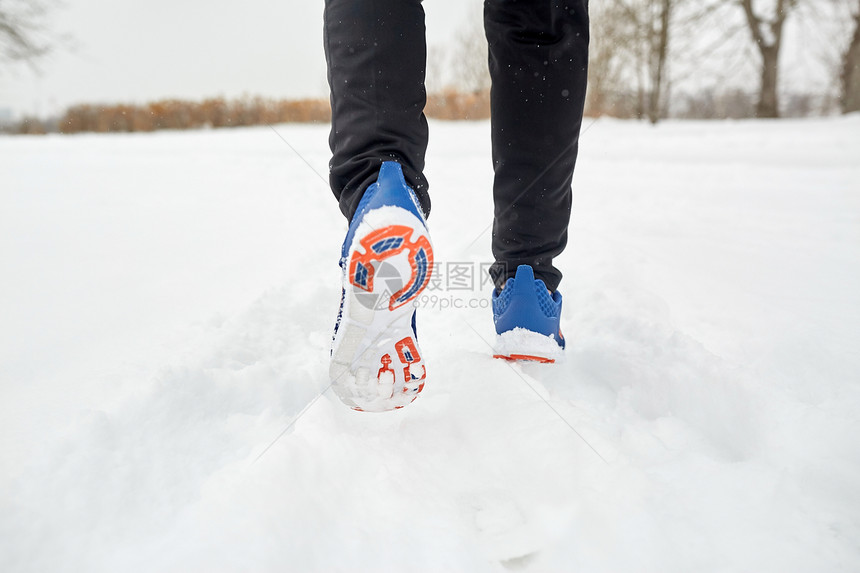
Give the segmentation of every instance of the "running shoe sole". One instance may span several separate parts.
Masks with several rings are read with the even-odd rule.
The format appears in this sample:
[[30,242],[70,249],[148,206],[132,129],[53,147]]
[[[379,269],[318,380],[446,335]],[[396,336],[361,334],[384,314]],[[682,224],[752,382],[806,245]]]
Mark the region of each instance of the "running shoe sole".
[[357,411],[379,412],[402,408],[415,400],[423,389],[426,376],[425,366],[414,329],[414,316],[416,301],[429,282],[433,267],[433,250],[425,224],[413,213],[399,206],[386,205],[364,213],[348,249],[343,271],[343,296],[340,321],[333,340],[330,377],[334,389],[341,401]]

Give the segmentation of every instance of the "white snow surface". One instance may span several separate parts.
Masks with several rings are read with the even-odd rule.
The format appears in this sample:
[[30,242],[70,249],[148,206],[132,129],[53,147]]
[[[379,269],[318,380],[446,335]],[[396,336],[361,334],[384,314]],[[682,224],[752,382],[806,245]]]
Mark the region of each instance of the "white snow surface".
[[[821,572],[860,569],[860,116],[802,121],[645,124],[587,119],[582,137],[569,246],[557,262],[563,272],[565,359],[554,366],[493,361],[489,287],[433,291],[418,314],[418,331],[428,368],[427,388],[416,402],[400,411],[377,415],[350,411],[326,390],[330,336],[340,297],[339,249],[346,226],[326,185],[327,126],[283,126],[199,132],[0,138],[0,571],[366,571]],[[489,263],[492,176],[488,123],[433,123],[427,169],[434,206],[429,222],[438,263]]]

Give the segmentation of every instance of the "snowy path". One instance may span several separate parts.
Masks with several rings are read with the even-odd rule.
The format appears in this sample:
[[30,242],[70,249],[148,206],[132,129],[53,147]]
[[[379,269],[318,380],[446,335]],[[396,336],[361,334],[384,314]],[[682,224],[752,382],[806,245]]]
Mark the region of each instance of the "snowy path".
[[[428,169],[435,204],[431,222],[443,287],[428,294],[417,325],[430,372],[425,393],[404,411],[381,415],[351,413],[327,392],[265,452],[266,448],[327,385],[327,346],[339,296],[337,254],[345,225],[319,174],[327,171],[326,127],[295,126],[187,133],[0,139],[0,461],[0,571],[16,571],[804,571],[860,571],[860,123],[856,117],[810,121],[640,124],[602,120],[586,126],[577,174],[571,242],[559,265],[565,272],[563,325],[569,346],[565,362],[555,366],[511,365],[488,358],[492,328],[479,266],[488,261],[491,175],[488,124],[434,123]],[[308,167],[277,135],[299,150]]]

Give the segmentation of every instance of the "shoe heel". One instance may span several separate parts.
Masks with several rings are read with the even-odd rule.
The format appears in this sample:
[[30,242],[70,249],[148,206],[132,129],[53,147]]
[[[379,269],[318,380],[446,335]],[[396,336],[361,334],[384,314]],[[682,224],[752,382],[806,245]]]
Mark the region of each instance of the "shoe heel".
[[493,357],[511,360],[522,360],[551,363],[563,356],[564,340],[559,327],[562,297],[557,291],[553,296],[548,292],[543,282],[535,279],[532,268],[527,265],[519,265],[514,279],[509,279],[502,292],[493,294],[493,305],[494,319],[497,335]]

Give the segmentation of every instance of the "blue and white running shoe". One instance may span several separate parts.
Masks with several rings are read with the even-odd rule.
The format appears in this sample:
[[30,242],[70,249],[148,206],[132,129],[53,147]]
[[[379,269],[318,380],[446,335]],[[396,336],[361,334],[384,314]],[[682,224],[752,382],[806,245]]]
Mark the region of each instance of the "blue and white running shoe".
[[389,161],[382,164],[377,180],[364,193],[344,240],[340,263],[343,273],[343,295],[332,344],[330,374],[333,388],[340,399],[354,410],[379,412],[400,408],[412,402],[423,389],[426,375],[424,361],[418,346],[414,316],[416,299],[430,281],[433,268],[433,252],[424,216],[413,190],[408,186],[398,162]]
[[560,292],[550,293],[543,281],[535,279],[532,267],[528,265],[519,265],[514,278],[508,279],[501,292],[494,290],[492,298],[493,315],[497,336],[494,351],[494,358],[552,363],[562,356],[565,342],[560,329],[562,298]]

